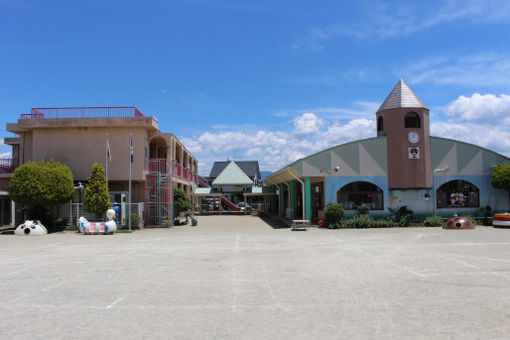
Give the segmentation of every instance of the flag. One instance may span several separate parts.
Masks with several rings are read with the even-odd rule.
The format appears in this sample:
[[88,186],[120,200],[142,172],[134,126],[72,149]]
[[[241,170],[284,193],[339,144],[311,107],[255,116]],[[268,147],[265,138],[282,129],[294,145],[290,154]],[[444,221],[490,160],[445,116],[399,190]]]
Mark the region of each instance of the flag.
[[132,135],[130,135],[130,162],[133,163],[134,159],[134,153],[133,148]]
[[110,149],[109,140],[107,136],[107,158],[110,163],[111,161],[111,153]]

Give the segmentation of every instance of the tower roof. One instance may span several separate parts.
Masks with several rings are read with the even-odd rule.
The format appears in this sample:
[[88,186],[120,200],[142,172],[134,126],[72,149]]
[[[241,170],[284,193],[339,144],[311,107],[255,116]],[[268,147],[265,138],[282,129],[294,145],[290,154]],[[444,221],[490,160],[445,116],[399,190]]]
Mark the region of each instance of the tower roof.
[[428,108],[422,101],[410,88],[401,78],[391,92],[377,111],[378,112],[388,109],[401,108]]

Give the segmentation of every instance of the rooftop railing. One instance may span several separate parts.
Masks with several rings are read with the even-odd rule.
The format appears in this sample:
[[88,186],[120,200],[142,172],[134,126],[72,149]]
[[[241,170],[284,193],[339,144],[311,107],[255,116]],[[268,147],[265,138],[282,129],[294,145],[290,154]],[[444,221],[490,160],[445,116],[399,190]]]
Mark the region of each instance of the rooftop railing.
[[144,115],[137,107],[63,107],[59,108],[32,108],[30,114],[21,114],[20,119],[24,120],[39,119],[58,119],[81,118],[115,118],[138,117],[144,117]]

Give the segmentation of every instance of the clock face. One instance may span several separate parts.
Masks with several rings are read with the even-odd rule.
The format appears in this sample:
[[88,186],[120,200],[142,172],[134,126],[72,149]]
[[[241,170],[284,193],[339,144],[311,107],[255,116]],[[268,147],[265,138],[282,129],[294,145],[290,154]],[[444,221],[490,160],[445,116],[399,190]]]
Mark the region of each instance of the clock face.
[[418,133],[414,132],[410,132],[408,136],[409,141],[412,143],[417,143],[419,141],[419,137]]

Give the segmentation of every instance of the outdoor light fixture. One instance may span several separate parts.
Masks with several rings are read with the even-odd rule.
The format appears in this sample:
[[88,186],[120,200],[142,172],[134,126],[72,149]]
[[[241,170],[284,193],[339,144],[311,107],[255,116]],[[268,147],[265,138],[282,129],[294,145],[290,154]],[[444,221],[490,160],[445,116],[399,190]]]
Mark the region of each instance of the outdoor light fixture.
[[341,169],[339,168],[341,167],[337,166],[334,168],[335,172],[337,172]]

